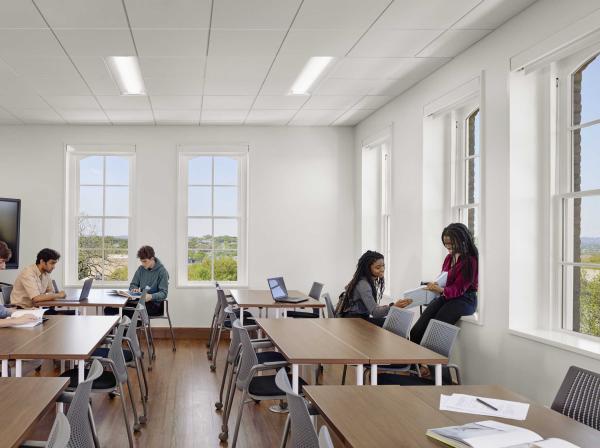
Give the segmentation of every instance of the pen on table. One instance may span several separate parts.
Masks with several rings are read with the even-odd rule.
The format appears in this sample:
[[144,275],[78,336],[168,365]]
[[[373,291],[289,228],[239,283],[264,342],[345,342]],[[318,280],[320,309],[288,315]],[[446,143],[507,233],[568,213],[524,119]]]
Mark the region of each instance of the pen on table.
[[498,411],[498,409],[490,404],[484,401],[479,398],[476,398],[476,401],[495,411]]

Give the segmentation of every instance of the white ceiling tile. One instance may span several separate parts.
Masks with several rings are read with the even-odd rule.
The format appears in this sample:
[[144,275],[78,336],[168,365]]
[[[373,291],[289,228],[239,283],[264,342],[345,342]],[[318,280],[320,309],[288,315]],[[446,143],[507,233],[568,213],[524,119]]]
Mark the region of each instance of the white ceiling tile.
[[64,57],[64,52],[50,30],[46,29],[0,29],[0,57],[22,57],[26,58],[49,57]]
[[200,110],[168,110],[154,109],[154,114],[158,125],[159,124],[173,123],[182,124],[199,124],[200,118]]
[[432,73],[447,62],[449,61],[449,59],[439,58],[421,58],[418,66],[403,75],[400,79],[394,80],[382,80],[383,83],[373,89],[370,93],[370,95],[381,95],[396,96],[403,92]]
[[[223,96],[230,95],[256,95],[258,92],[262,82],[262,78],[248,72],[232,72],[225,76],[221,76],[214,74],[207,74],[205,82],[204,94],[207,95]],[[248,77],[244,77],[244,73],[248,73]]]
[[110,96],[97,96],[98,100],[103,108],[106,110],[119,111],[148,110],[150,106],[147,96],[132,96],[112,95]]
[[165,57],[196,58],[205,56],[208,36],[208,30],[180,30],[134,29],[133,33],[138,51],[140,57]]
[[318,95],[355,95],[360,96],[368,94],[379,85],[379,80],[361,79],[353,80],[355,79],[326,79],[319,84],[313,94]]
[[44,99],[54,108],[60,110],[99,110],[99,106],[98,103],[94,97],[90,95],[84,96],[46,96]]
[[300,110],[295,116],[289,124],[291,125],[308,126],[325,126],[329,125],[336,120],[339,116],[343,114],[344,110]]
[[348,55],[352,57],[413,57],[437,36],[441,33],[441,30],[408,30],[386,29],[370,29]]
[[255,96],[250,95],[237,96],[205,95],[202,106],[204,110],[246,110],[250,108],[255,97]]
[[491,32],[490,30],[477,30],[473,29],[457,30],[452,30],[447,31],[423,50],[419,55],[423,57],[454,57],[472,45]]
[[173,29],[190,28],[201,28],[208,29],[211,10],[211,0],[126,0],[125,3],[132,27],[135,28],[169,28]]
[[2,125],[6,125],[23,124],[23,121],[20,120],[15,116],[0,107],[0,124]]
[[157,95],[150,97],[152,104],[154,110],[160,109],[164,111],[169,110],[200,110],[202,106],[202,95],[179,95],[165,96]]
[[365,109],[351,109],[345,113],[334,122],[333,125],[350,126],[354,126],[374,112],[373,110]]
[[290,95],[261,95],[256,98],[254,109],[259,109],[266,110],[270,109],[279,110],[298,110],[309,98],[308,96]]
[[47,76],[72,76],[77,74],[75,68],[69,59],[64,55],[60,57],[31,57],[25,58],[12,56],[4,57],[5,62],[20,76],[28,77]]
[[288,33],[279,55],[291,53],[299,57],[307,59],[314,56],[326,56],[343,57],[358,40],[364,31],[360,29],[293,29]]
[[274,109],[268,110],[262,110],[252,109],[246,119],[245,124],[253,124],[276,125],[285,125],[293,117],[296,112],[295,110],[278,110]]
[[222,28],[227,29],[288,29],[297,10],[301,0],[220,0],[215,2],[212,17],[212,29]]
[[327,78],[362,79],[400,79],[422,64],[422,58],[345,58],[337,63]]
[[395,0],[392,4],[374,25],[374,28],[405,29],[443,29],[448,28],[478,4],[482,0],[421,0],[417,1],[411,0]]
[[242,123],[248,113],[248,110],[216,110],[212,111],[208,110],[203,110],[201,117],[201,123]]
[[[309,58],[307,57],[299,57],[294,54],[279,54],[261,90],[261,94],[268,95],[273,95],[277,96],[289,94],[293,84],[296,79],[301,72]],[[325,72],[322,76],[326,76]]]
[[102,110],[98,109],[70,109],[64,110],[59,108],[58,111],[65,120],[70,124],[106,124],[110,123],[106,115]]
[[310,109],[330,109],[337,110],[350,108],[360,100],[360,96],[341,95],[313,95],[306,103],[303,107],[303,110]]
[[128,28],[125,14],[122,5],[121,0],[62,0],[58,1],[54,0],[35,0],[35,2],[50,25],[53,29],[60,28]]
[[214,55],[220,58],[242,57],[249,58],[262,58],[266,57],[272,60],[281,44],[285,34],[285,30],[213,30],[211,33],[209,53],[209,58]]
[[137,123],[146,123],[150,124],[154,122],[152,112],[149,108],[146,110],[107,110],[105,111],[112,123],[116,124]]
[[75,96],[84,95],[89,95],[90,93],[89,89],[78,74],[72,76],[54,77],[41,77],[23,78],[31,87],[34,91],[43,96],[67,96],[71,95]]
[[373,110],[378,109],[384,105],[388,102],[393,98],[392,96],[382,95],[370,95],[364,97],[352,107],[355,109],[364,109]]
[[11,109],[10,112],[11,112],[23,121],[28,124],[65,124],[65,120],[60,116],[53,110],[49,108],[44,108],[42,109]]
[[454,25],[453,28],[468,29],[468,28],[481,29],[495,29],[512,17],[518,14],[535,2],[535,0],[485,0]]
[[36,92],[32,88],[30,84],[23,78],[17,77],[17,76],[5,73],[1,73],[0,76],[0,94],[14,95],[18,93],[27,94],[35,94]]
[[0,3],[0,28],[47,28],[47,26],[32,2],[20,0],[2,0]]
[[129,30],[121,30],[117,29],[111,30],[89,29],[75,29],[73,30],[56,30],[56,34],[70,56],[75,57],[97,57],[120,56],[135,56],[135,51],[131,35]]
[[173,76],[175,77],[163,78],[144,78],[147,93],[152,96],[157,95],[163,95],[167,96],[176,95],[202,95],[203,91],[203,84],[201,76],[194,77],[192,76]]
[[142,75],[147,78],[166,78],[176,76],[204,76],[205,59],[203,55],[201,58],[147,58],[141,57],[139,61]]
[[391,1],[387,0],[329,0],[325,1],[321,0],[305,0],[299,13],[294,23],[294,28],[322,28],[331,29],[334,23],[336,28],[365,29],[370,26]]
[[95,56],[97,57],[77,57],[73,58],[75,64],[77,68],[81,73],[95,95],[121,95],[118,87],[112,78],[106,66],[104,59],[101,57]]
[[38,95],[34,94],[13,94],[11,95],[0,95],[0,107],[8,109],[44,109],[48,108],[48,104]]

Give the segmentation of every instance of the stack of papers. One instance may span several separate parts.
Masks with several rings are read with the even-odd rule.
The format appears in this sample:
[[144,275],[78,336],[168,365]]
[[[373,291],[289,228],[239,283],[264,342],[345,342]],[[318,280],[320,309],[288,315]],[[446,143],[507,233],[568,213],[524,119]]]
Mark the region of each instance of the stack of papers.
[[[456,393],[451,395],[440,395],[440,410],[498,417],[519,420],[525,420],[529,409],[529,404],[525,403],[469,395]],[[478,398],[483,401],[499,410],[494,410],[487,406],[477,400]]]
[[[405,291],[402,295],[403,298],[407,298],[413,301],[409,307],[427,305],[434,299],[440,295],[440,294],[426,289],[426,284],[419,287],[411,290]],[[433,282],[437,283],[440,287],[444,288],[446,286],[447,278],[447,272],[442,272]]]
[[28,314],[36,316],[37,320],[30,322],[17,325],[13,326],[16,328],[22,328],[33,327],[41,323],[42,323],[43,314],[45,313],[47,309],[41,308],[35,308],[37,309],[25,310],[16,310],[11,313],[11,318],[19,317],[23,315],[27,315]]

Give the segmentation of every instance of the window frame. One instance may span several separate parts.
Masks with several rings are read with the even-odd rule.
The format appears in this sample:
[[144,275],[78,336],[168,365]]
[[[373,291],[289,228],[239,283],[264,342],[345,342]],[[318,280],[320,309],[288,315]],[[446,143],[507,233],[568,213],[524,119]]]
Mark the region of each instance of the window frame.
[[[190,160],[197,157],[234,157],[239,159],[238,182],[239,189],[238,196],[238,247],[237,258],[238,280],[234,282],[228,281],[218,281],[220,285],[226,287],[248,287],[248,281],[248,240],[247,236],[248,222],[249,182],[249,145],[187,145],[183,146],[179,145],[177,153],[178,165],[177,218],[177,272],[176,279],[177,287],[188,288],[213,288],[217,280],[212,279],[207,281],[192,281],[188,279],[188,186],[188,165]],[[210,219],[217,219],[219,218],[211,214]],[[214,277],[214,264],[212,274]]]
[[[78,280],[78,263],[79,233],[74,230],[79,228],[80,175],[79,163],[83,158],[96,156],[103,157],[111,156],[126,157],[129,162],[129,182],[127,186],[129,190],[129,213],[126,217],[122,216],[114,217],[119,219],[128,218],[128,247],[127,251],[128,259],[128,277],[136,270],[136,236],[135,231],[136,225],[135,221],[136,213],[135,190],[136,182],[135,178],[136,150],[135,145],[67,145],[65,148],[66,155],[65,160],[66,169],[65,184],[65,196],[66,200],[65,219],[64,283],[66,287],[82,287],[84,279]],[[94,287],[123,287],[129,285],[129,279],[125,281],[111,280],[94,280]],[[105,215],[102,215],[102,219],[111,219]],[[102,186],[106,188],[105,177]],[[103,203],[105,198],[103,194]]]

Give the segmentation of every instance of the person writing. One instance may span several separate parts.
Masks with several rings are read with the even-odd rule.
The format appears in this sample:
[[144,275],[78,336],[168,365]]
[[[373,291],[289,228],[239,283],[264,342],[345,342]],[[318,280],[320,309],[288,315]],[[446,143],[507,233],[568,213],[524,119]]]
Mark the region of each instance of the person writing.
[[442,271],[448,272],[446,285],[443,289],[436,283],[428,283],[426,289],[441,295],[432,300],[411,330],[411,342],[420,343],[431,318],[455,325],[460,317],[474,314],[477,308],[478,270],[478,252],[469,229],[463,223],[452,223],[443,230],[441,238],[443,244],[449,253],[445,258],[442,267]]
[[[25,314],[18,317],[10,318],[12,311],[10,308],[6,308],[4,304],[0,303],[0,328],[13,326],[35,321],[37,321],[37,317],[32,314]],[[6,262],[10,260],[12,252],[8,246],[4,241],[0,241],[0,270],[6,270]]]
[[135,294],[146,290],[146,308],[150,316],[159,316],[164,314],[164,306],[163,302],[167,299],[168,293],[169,275],[165,267],[155,255],[154,249],[150,246],[143,246],[138,250],[137,255],[141,264],[136,271],[130,284],[129,290]]
[[384,277],[385,269],[384,256],[380,253],[373,251],[366,251],[358,260],[357,267],[352,279],[346,288],[345,295],[345,300],[342,306],[340,317],[360,317],[380,326],[382,325],[391,306],[395,306],[403,308],[413,303],[411,299],[402,299],[388,305],[378,305],[383,297],[383,293],[385,289],[385,282]]

